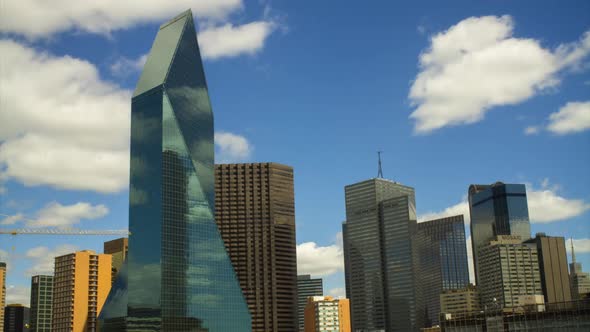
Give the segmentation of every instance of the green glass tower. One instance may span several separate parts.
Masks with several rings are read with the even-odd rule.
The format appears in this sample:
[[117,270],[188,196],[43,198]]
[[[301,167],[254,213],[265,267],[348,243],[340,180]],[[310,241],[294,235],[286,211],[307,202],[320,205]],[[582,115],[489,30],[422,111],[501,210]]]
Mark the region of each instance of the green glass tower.
[[181,331],[208,332],[251,331],[250,315],[237,278],[214,219],[214,162],[213,117],[191,12],[190,10],[161,25],[132,98],[130,192],[129,228],[130,232],[127,262],[120,272],[100,316],[103,331]]

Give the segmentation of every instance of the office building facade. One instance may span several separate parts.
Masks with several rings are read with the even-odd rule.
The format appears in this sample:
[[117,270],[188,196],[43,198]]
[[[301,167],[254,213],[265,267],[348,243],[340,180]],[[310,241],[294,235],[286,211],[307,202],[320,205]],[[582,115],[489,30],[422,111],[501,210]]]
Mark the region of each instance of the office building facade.
[[47,275],[37,275],[32,277],[31,282],[30,311],[30,331],[37,332],[50,332],[51,328],[53,301],[53,276]]
[[382,178],[376,178],[351,185],[345,187],[346,212],[346,220],[343,224],[343,239],[344,249],[346,293],[351,305],[352,330],[357,331],[408,331],[416,329],[423,324],[416,319],[416,284],[414,267],[416,258],[412,245],[412,239],[416,231],[416,214],[414,189]]
[[304,331],[304,313],[306,304],[309,297],[318,296],[323,296],[323,282],[321,278],[313,278],[309,275],[299,275],[297,278],[298,309],[298,319],[299,331]]
[[440,295],[440,305],[441,309],[440,312],[446,317],[452,318],[457,317],[466,316],[480,311],[480,301],[478,289],[473,285],[471,284],[464,288],[444,290]]
[[442,291],[466,288],[469,284],[469,274],[464,222],[463,215],[457,215],[418,223],[415,244],[419,263],[416,275],[417,285],[417,300],[419,304],[417,310],[418,314],[422,314],[425,327],[438,325],[439,317],[441,310],[440,298]]
[[[478,287],[480,294],[482,307],[493,310],[497,309],[518,307],[523,305],[543,303],[543,296],[537,250],[536,246],[522,243],[522,238],[518,236],[502,235],[491,241],[488,245],[480,249],[480,283]],[[529,302],[532,297],[534,303]]]
[[565,239],[562,237],[552,237],[541,233],[526,242],[536,246],[538,258],[543,294],[545,303],[567,302],[572,301],[570,281],[567,264],[567,256],[565,244]]
[[325,332],[329,331],[338,332],[351,332],[350,317],[350,304],[348,299],[335,299],[330,296],[314,296],[308,298],[305,308],[304,323],[304,332]]
[[112,272],[113,284],[119,271],[120,271],[127,256],[128,250],[128,238],[120,238],[105,242],[103,248],[103,252],[112,256]]
[[56,332],[90,332],[97,331],[97,318],[103,306],[111,288],[111,271],[112,261],[110,255],[98,254],[89,250],[84,250],[55,258],[55,263],[52,306],[51,331]]
[[4,313],[4,332],[25,332],[29,330],[27,327],[29,323],[29,308],[24,306],[20,304],[10,304],[3,309]]
[[103,330],[114,331],[228,331],[250,331],[250,316],[237,278],[215,221],[213,116],[196,34],[192,13],[189,9],[161,26],[150,51],[132,98],[131,107],[131,141],[129,229],[131,234],[126,266],[122,266],[101,316]]
[[6,305],[5,298],[6,300],[6,263],[2,262],[0,262],[0,331],[4,331],[4,309]]
[[590,274],[583,271],[581,263],[577,262],[576,261],[574,244],[573,246],[573,239],[571,245],[572,261],[570,264],[570,278],[571,292],[572,298],[577,300],[586,297],[590,294]]
[[215,164],[215,218],[228,253],[234,267],[251,314],[253,332],[289,332],[297,330],[297,277],[293,172],[292,167],[274,163],[245,163],[241,164]]
[[498,235],[509,235],[520,236],[523,241],[530,239],[530,226],[526,190],[525,184],[505,184],[501,182],[497,182],[491,185],[470,185],[468,193],[471,225],[470,225],[474,266],[476,277],[476,282],[479,283],[479,249],[485,246]]

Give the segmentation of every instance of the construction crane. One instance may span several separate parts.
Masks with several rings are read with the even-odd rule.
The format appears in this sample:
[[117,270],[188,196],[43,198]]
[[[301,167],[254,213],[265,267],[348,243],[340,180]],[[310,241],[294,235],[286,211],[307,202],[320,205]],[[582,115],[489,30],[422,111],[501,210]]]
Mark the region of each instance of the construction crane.
[[[0,228],[0,234],[15,235],[122,235],[127,236],[131,233],[127,230],[90,230],[71,228],[32,228],[10,229],[4,229]],[[0,216],[10,217],[10,215],[2,214],[0,212]],[[29,219],[22,219],[25,220],[31,220]]]

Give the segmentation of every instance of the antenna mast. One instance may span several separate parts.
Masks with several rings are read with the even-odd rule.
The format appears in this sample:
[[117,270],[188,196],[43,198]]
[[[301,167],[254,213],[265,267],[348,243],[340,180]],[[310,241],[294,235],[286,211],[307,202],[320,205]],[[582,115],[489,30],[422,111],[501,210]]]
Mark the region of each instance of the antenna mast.
[[381,155],[382,151],[378,151],[378,173],[377,177],[379,178],[383,178],[382,166],[381,159]]

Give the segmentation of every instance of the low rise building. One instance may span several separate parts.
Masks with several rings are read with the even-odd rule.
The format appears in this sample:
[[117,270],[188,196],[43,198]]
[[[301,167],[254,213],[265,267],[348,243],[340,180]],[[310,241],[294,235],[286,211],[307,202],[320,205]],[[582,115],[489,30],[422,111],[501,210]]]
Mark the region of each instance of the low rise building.
[[350,313],[350,305],[348,299],[335,299],[330,296],[314,296],[309,298],[305,310],[305,332],[323,332],[327,331],[338,332],[351,332]]

